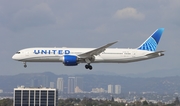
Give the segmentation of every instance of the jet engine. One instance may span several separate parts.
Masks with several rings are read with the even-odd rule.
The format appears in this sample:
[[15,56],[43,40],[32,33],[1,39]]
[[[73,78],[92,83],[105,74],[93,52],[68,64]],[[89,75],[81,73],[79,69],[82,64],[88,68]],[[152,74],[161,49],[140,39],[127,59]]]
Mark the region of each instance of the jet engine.
[[78,65],[78,57],[74,55],[64,55],[62,59],[63,64],[66,66],[74,66]]

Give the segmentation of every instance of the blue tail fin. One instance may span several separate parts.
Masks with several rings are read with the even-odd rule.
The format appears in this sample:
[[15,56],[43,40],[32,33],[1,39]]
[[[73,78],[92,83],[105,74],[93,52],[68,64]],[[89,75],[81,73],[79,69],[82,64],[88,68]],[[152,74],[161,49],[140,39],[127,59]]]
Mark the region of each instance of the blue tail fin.
[[162,34],[164,30],[164,28],[160,28],[156,30],[143,44],[140,44],[142,45],[137,48],[140,50],[154,51],[156,51],[156,48],[158,44]]

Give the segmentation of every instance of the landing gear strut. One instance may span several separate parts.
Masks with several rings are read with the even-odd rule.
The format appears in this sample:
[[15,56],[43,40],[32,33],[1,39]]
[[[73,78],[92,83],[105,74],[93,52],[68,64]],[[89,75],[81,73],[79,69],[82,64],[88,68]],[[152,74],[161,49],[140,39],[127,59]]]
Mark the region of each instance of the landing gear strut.
[[23,62],[24,66],[25,69],[27,66],[26,62]]
[[89,64],[91,63],[89,63],[85,65],[85,68],[88,69],[92,70],[93,67]]

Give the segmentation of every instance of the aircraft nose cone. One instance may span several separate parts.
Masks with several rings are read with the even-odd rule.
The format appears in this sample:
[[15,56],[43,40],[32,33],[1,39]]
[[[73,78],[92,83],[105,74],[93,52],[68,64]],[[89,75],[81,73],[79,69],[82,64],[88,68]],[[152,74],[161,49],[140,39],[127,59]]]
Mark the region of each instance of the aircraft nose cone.
[[15,55],[13,55],[12,58],[13,60],[17,60],[17,56]]
[[13,54],[12,59],[15,59],[15,56]]

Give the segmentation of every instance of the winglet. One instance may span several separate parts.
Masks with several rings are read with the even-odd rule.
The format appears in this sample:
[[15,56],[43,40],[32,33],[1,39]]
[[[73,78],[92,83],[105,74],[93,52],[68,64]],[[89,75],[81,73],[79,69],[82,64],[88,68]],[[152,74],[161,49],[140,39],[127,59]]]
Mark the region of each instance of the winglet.
[[164,30],[164,28],[160,28],[156,30],[145,42],[138,47],[139,50],[155,51],[156,51],[156,48],[159,42],[161,37]]

